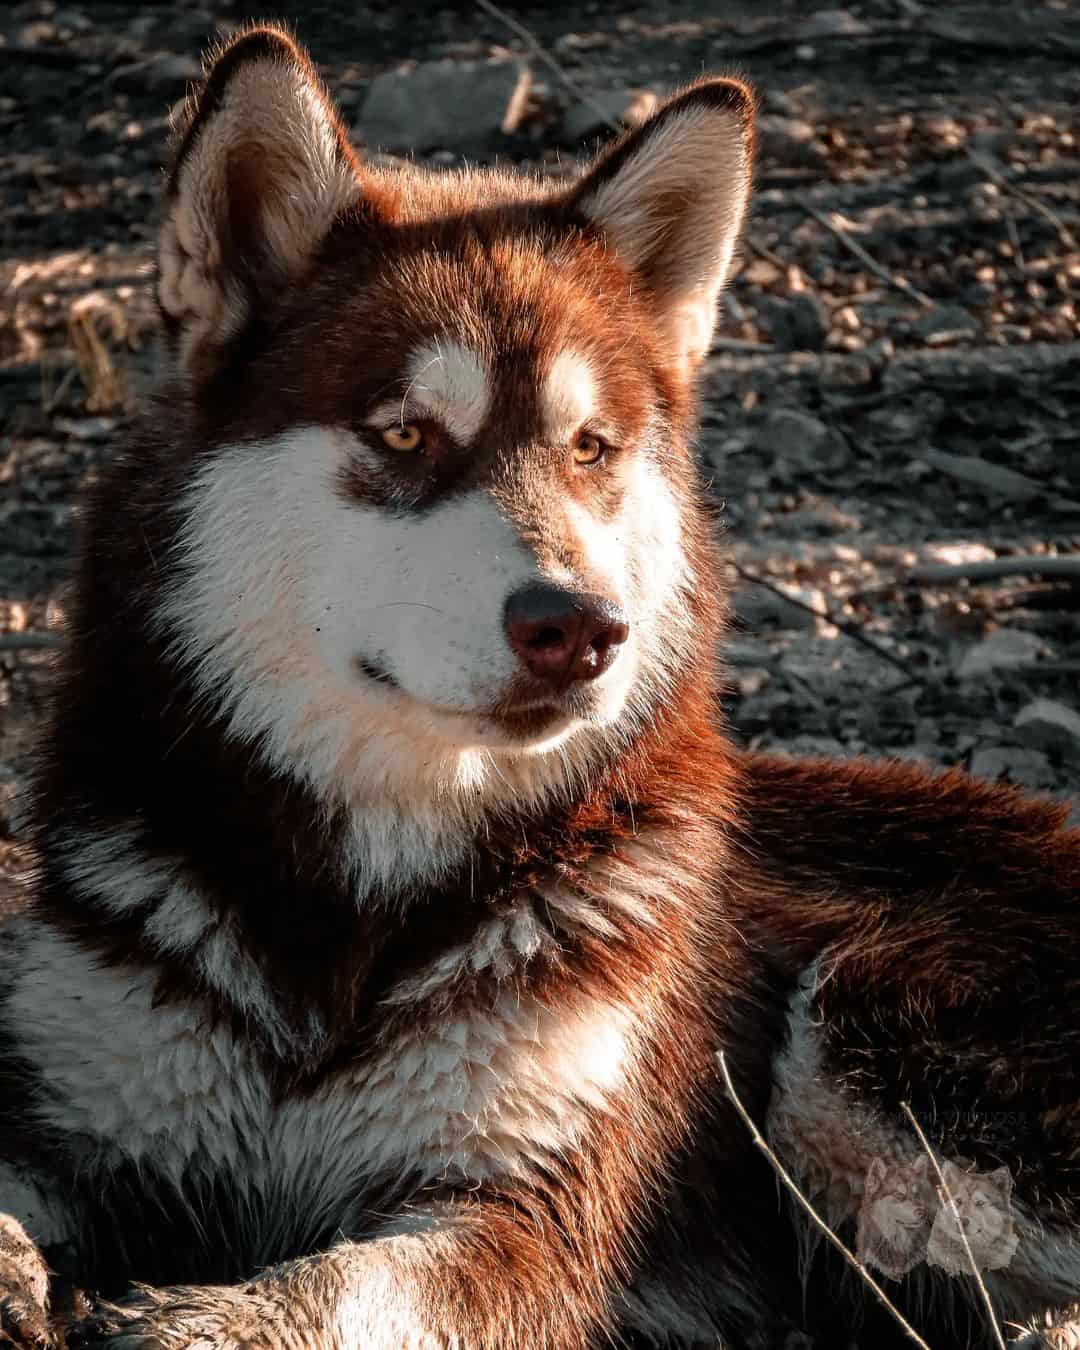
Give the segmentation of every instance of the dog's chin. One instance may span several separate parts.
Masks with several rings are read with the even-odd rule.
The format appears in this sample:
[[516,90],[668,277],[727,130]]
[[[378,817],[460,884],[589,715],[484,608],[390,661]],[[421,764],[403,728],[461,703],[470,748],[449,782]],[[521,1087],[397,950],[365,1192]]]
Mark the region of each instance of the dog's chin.
[[582,719],[568,710],[555,707],[539,707],[518,711],[508,711],[491,714],[482,714],[474,719],[479,739],[474,743],[494,753],[529,756],[556,749],[572,737],[582,724]]
[[[582,730],[604,727],[616,720],[622,705],[611,707],[604,700],[574,696],[560,699],[505,702],[487,709],[453,710],[413,700],[422,714],[425,730],[455,749],[464,752],[479,750],[508,757],[532,757],[557,750]],[[404,690],[398,696],[411,699]]]
[[538,682],[527,686],[517,681],[489,704],[469,707],[443,704],[413,690],[372,663],[353,660],[349,674],[355,682],[358,675],[364,695],[383,707],[406,734],[410,728],[421,738],[441,742],[448,748],[464,752],[479,750],[500,755],[529,757],[556,750],[581,730],[601,729],[617,721],[625,707],[628,691],[626,679],[575,685],[561,691],[548,690]]

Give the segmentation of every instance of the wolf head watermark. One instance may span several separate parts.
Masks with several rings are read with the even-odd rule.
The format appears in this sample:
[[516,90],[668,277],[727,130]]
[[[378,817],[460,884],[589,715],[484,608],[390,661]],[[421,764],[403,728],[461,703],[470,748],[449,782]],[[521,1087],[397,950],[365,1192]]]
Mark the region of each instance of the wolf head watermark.
[[927,1245],[927,1262],[955,1275],[970,1272],[972,1260],[979,1270],[994,1270],[1008,1267],[1020,1241],[1014,1230],[1011,1207],[1012,1177],[1007,1167],[1002,1166],[989,1173],[967,1172],[946,1160],[943,1168],[946,1184],[955,1206],[955,1213],[948,1203],[940,1204]]
[[857,1255],[865,1265],[875,1267],[891,1279],[897,1280],[926,1258],[927,1246],[935,1217],[936,1197],[930,1176],[929,1160],[923,1155],[911,1161],[888,1162],[876,1157],[871,1163],[867,1173],[857,1229]]
[[857,1254],[864,1264],[897,1281],[923,1261],[955,1275],[972,1273],[972,1263],[978,1271],[1001,1269],[1010,1263],[1020,1240],[1015,1232],[1011,1207],[1012,1179],[1006,1166],[985,1174],[965,1169],[948,1160],[942,1165],[945,1182],[956,1212],[939,1186],[928,1156],[896,1161],[873,1159],[867,1172],[857,1228]]

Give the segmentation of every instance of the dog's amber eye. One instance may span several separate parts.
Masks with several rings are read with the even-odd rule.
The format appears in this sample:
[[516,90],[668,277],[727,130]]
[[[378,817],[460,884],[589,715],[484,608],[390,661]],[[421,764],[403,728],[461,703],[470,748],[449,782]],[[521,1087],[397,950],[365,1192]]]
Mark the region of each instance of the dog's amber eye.
[[393,450],[401,452],[418,452],[423,449],[424,439],[422,431],[415,423],[403,423],[385,428],[382,432],[382,437],[386,445]]
[[586,466],[595,464],[603,458],[606,448],[597,436],[587,433],[581,433],[575,442],[573,448],[573,458],[577,464]]

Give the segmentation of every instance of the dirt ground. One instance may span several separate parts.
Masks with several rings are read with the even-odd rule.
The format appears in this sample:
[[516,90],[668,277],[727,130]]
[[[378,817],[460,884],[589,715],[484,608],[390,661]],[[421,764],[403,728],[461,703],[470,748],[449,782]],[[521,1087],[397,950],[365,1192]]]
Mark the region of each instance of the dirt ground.
[[[737,737],[794,751],[914,756],[1068,796],[1080,782],[1077,677],[1080,667],[1080,158],[1080,14],[1067,0],[1029,5],[872,0],[840,10],[829,4],[654,0],[645,6],[592,3],[504,6],[560,68],[530,53],[535,83],[523,126],[480,152],[560,177],[589,147],[569,142],[559,119],[579,98],[624,88],[664,90],[706,71],[739,70],[759,86],[763,116],[757,205],[708,369],[700,454],[725,511],[737,615],[726,709]],[[10,838],[55,643],[62,640],[65,581],[81,487],[123,438],[125,420],[154,366],[149,273],[169,115],[209,38],[260,12],[229,4],[31,2],[0,9],[0,857],[0,905],[20,855]],[[297,3],[276,6],[310,48],[350,121],[356,121],[373,76],[404,63],[528,53],[523,38],[479,5]],[[960,575],[967,565],[1020,557],[1033,560],[992,579]],[[919,575],[925,564],[946,564],[944,580]],[[428,157],[448,165],[461,157],[445,148]]]

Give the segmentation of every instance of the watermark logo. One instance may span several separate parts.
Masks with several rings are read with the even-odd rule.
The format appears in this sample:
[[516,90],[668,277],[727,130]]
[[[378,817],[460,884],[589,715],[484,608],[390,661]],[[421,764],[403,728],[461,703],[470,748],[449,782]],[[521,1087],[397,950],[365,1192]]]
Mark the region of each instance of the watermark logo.
[[946,1160],[943,1169],[946,1184],[956,1209],[945,1202],[940,1205],[927,1246],[927,1261],[953,1274],[970,1273],[972,1260],[979,1271],[1000,1269],[1009,1265],[1018,1245],[1011,1209],[1012,1176],[1005,1166],[988,1173],[968,1173]]
[[1001,1269],[1010,1263],[1020,1240],[1015,1232],[1011,1207],[1012,1179],[1006,1166],[987,1173],[966,1170],[947,1160],[942,1172],[956,1212],[937,1182],[936,1174],[927,1156],[921,1155],[913,1159],[889,1162],[875,1157],[868,1170],[858,1220],[856,1251],[861,1262],[896,1281],[923,1261],[952,1275],[971,1274],[973,1264],[978,1271]]
[[875,1267],[891,1279],[897,1280],[925,1259],[935,1216],[936,1194],[931,1180],[929,1159],[924,1155],[912,1161],[888,1163],[878,1157],[873,1160],[868,1169],[857,1229],[857,1255],[864,1265]]

